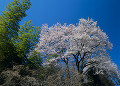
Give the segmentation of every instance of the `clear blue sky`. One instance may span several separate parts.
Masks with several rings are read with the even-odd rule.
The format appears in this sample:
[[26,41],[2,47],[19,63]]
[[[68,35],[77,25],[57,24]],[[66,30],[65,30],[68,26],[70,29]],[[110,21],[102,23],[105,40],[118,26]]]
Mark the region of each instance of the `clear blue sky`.
[[[65,23],[70,24],[74,24],[78,23],[78,19],[83,18],[87,19],[88,17],[93,19],[98,22],[98,26],[100,26],[100,27],[109,37],[110,42],[113,43],[113,48],[110,52],[110,54],[112,61],[116,63],[120,70],[120,0],[31,0],[32,4],[32,6],[27,12],[28,16],[26,18],[25,17],[21,23],[22,25],[24,21],[32,20],[33,24],[39,26],[41,26],[46,23],[51,26],[52,25],[58,23],[56,22],[60,22],[61,24]],[[12,0],[0,0],[0,15],[4,10],[4,6]]]

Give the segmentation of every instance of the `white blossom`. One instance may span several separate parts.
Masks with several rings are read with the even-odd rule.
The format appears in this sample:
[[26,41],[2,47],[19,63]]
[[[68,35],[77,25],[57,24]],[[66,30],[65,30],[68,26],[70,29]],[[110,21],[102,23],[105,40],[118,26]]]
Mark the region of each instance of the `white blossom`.
[[[91,19],[85,20],[87,19],[80,19],[78,24],[74,25],[73,24],[67,25],[66,24],[62,25],[58,23],[52,26],[53,27],[48,27],[48,25],[46,24],[42,26],[42,30],[40,36],[40,41],[37,45],[39,46],[36,49],[37,51],[47,55],[51,55],[55,53],[57,54],[57,57],[51,59],[50,62],[60,59],[73,58],[75,59],[76,66],[78,71],[82,73],[82,72],[84,73],[92,67],[96,68],[96,74],[103,73],[105,73],[109,75],[110,77],[112,73],[116,74],[118,76],[119,74],[117,68],[117,66],[111,62],[110,58],[107,56],[109,56],[107,53],[108,50],[112,49],[112,45],[109,41],[108,36],[102,31],[98,25],[97,27],[97,22],[95,22]],[[98,64],[89,64],[92,62],[98,62]]]

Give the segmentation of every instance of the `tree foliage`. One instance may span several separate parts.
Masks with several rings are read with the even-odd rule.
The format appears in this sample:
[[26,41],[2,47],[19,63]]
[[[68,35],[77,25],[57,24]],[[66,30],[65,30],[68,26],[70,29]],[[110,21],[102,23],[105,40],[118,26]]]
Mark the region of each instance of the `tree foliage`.
[[19,22],[26,16],[27,16],[26,11],[27,10],[30,8],[31,4],[30,0],[13,0],[13,2],[11,2],[6,6],[6,10],[2,12],[2,13],[0,17],[0,62],[1,66],[0,68],[4,67],[11,67],[16,64],[22,64],[26,62],[27,60],[27,55],[30,51],[34,49],[35,46],[38,41],[40,32],[40,27],[33,26],[32,22],[30,21],[24,23],[26,24],[20,25],[19,26]]
[[32,51],[37,43],[40,36],[39,37],[40,31],[40,27],[33,26],[32,22],[31,21],[27,21],[29,22],[26,22],[22,25],[20,25],[20,29],[18,30],[18,34],[17,38],[14,38],[12,39],[14,44],[16,48],[17,54],[18,52],[18,57],[22,58],[24,59],[22,60],[27,59],[27,53],[28,55],[30,51]]
[[28,60],[28,62],[26,64],[29,68],[34,69],[40,68],[42,65],[42,63],[41,54],[35,51],[32,51],[28,57],[29,57]]
[[20,59],[17,56],[16,48],[15,47],[12,41],[12,38],[16,38],[18,35],[19,23],[23,17],[27,16],[26,15],[25,11],[29,9],[31,5],[30,0],[14,0],[14,1],[9,3],[6,7],[6,10],[2,12],[1,16],[0,17],[0,63],[5,66],[11,66],[11,64],[16,63],[21,63]]

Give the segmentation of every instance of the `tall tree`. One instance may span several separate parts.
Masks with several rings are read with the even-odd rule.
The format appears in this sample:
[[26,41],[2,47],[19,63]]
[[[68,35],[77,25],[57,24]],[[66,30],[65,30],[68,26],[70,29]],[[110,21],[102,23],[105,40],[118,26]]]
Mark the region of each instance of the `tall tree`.
[[[43,25],[42,30],[40,36],[40,41],[37,48],[35,49],[37,50],[44,54],[48,55],[56,53],[58,55],[57,58],[50,59],[52,60],[50,61],[54,61],[58,59],[62,59],[64,62],[68,64],[68,60],[73,57],[76,65],[76,67],[79,73],[83,74],[83,72],[87,65],[89,67],[88,61],[93,59],[94,58],[98,60],[102,59],[103,63],[105,59],[106,62],[108,58],[109,60],[109,56],[107,52],[109,50],[112,48],[112,44],[110,43],[107,35],[98,27],[97,26],[97,22],[94,22],[91,18],[91,20],[80,19],[79,23],[76,25],[71,24],[69,25],[64,24],[62,27],[62,25],[58,23],[51,27],[48,27],[48,25]],[[113,74],[109,71],[107,71],[107,69],[109,65],[107,64],[108,65],[103,65],[104,69],[103,70],[110,75],[111,74]],[[118,72],[117,70],[113,70],[116,76],[116,73],[118,76]],[[100,70],[96,71],[98,72],[102,71]]]
[[24,22],[26,23],[20,26],[19,23],[27,14],[26,15],[26,10],[28,10],[30,8],[31,4],[30,0],[13,0],[13,2],[11,2],[6,6],[6,10],[2,12],[1,16],[0,17],[0,62],[1,66],[0,68],[5,67],[12,67],[12,65],[16,64],[20,64],[24,63],[27,56],[28,52],[33,49],[35,45],[38,41],[40,32],[40,27],[33,26],[31,22],[32,21]]
[[57,59],[62,59],[66,61],[69,57],[73,57],[75,59],[77,70],[82,73],[83,70],[88,58],[98,57],[102,55],[107,56],[106,50],[111,49],[112,45],[109,41],[107,35],[103,32],[102,32],[100,28],[96,26],[97,23],[92,20],[88,20],[88,21],[84,19],[80,19],[79,24],[78,22],[77,26],[71,24],[69,25],[63,25],[63,26],[58,23],[57,24],[53,26],[48,28],[48,25],[44,25],[42,28],[42,30],[40,36],[40,43],[38,45],[38,50],[42,51],[40,52],[46,52],[43,54],[48,54],[48,55],[52,54],[57,53],[58,56]]

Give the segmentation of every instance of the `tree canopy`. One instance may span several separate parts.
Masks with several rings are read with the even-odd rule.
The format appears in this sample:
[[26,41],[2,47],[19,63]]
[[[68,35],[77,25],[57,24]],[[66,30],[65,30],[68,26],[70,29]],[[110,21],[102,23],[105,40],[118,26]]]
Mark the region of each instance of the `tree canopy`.
[[107,35],[103,32],[102,32],[100,28],[96,26],[96,22],[95,22],[92,20],[88,20],[88,21],[84,19],[80,19],[79,24],[78,22],[77,26],[71,24],[69,25],[62,25],[58,23],[57,24],[53,26],[48,28],[48,26],[46,25],[43,26],[42,29],[40,36],[40,43],[38,45],[38,50],[40,50],[40,52],[45,52],[45,54],[53,54],[55,53],[59,56],[55,59],[61,59],[65,58],[74,57],[78,71],[83,70],[84,67],[88,58],[92,58],[95,57],[97,58],[103,55],[106,56],[107,56],[107,50],[112,48],[112,44],[109,41]]
[[[97,22],[95,22],[91,19],[89,20],[84,19],[80,19],[79,23],[76,25],[71,24],[69,25],[64,24],[62,27],[62,25],[58,23],[51,27],[47,27],[49,26],[47,24],[43,25],[42,30],[40,36],[40,42],[38,43],[38,47],[35,49],[37,50],[43,54],[48,55],[57,54],[57,57],[51,59],[50,62],[55,61],[58,59],[60,59],[66,63],[70,62],[70,58],[74,58],[74,61],[77,69],[80,74],[82,74],[90,70],[95,69],[94,74],[101,74],[101,70],[103,74],[103,75],[107,75],[109,77],[114,74],[114,75],[118,77],[118,81],[120,78],[119,73],[116,66],[115,65],[111,63],[111,61],[107,52],[108,50],[112,49],[112,45],[109,41],[108,36],[97,26]],[[114,78],[113,75],[112,78]],[[113,71],[115,72],[112,72]]]

